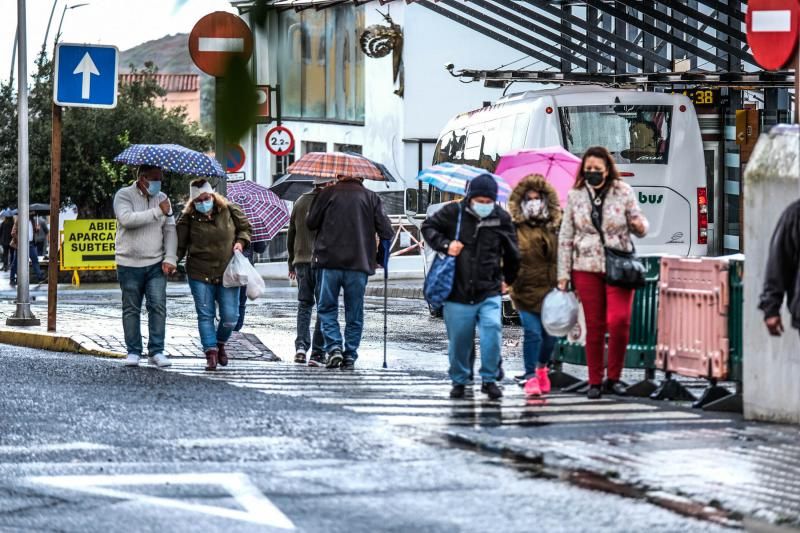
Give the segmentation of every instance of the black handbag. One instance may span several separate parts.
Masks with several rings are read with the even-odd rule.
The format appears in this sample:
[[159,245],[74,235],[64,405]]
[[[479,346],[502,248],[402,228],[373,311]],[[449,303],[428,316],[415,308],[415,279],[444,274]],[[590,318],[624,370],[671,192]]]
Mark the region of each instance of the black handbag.
[[599,193],[594,199],[587,188],[592,210],[591,219],[600,236],[601,241],[604,247],[605,259],[605,281],[610,285],[624,288],[637,289],[645,286],[645,277],[646,269],[635,253],[635,246],[631,240],[632,251],[624,251],[611,248],[606,245],[602,225],[602,210],[607,190]]

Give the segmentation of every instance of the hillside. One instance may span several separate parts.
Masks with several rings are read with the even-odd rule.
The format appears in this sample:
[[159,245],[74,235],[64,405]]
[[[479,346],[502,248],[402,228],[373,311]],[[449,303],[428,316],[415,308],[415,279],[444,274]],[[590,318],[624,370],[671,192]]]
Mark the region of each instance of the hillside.
[[137,68],[141,68],[146,61],[152,61],[158,68],[159,72],[169,74],[202,73],[194,65],[191,59],[188,48],[188,34],[174,34],[140,44],[128,50],[120,51],[120,72],[129,72],[131,63]]

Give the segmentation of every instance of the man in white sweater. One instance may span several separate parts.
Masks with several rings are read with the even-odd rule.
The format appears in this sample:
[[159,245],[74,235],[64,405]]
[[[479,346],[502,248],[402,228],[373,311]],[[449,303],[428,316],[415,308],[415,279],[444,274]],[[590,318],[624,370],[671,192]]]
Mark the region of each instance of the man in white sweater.
[[177,237],[174,217],[169,199],[161,190],[163,174],[159,167],[142,166],[138,169],[136,182],[119,190],[114,199],[114,210],[117,221],[116,258],[118,278],[122,291],[123,325],[127,354],[125,366],[138,366],[143,351],[140,324],[142,302],[145,297],[148,316],[148,351],[150,364],[168,368],[171,364],[164,352],[166,315],[166,291],[167,275],[176,270]]

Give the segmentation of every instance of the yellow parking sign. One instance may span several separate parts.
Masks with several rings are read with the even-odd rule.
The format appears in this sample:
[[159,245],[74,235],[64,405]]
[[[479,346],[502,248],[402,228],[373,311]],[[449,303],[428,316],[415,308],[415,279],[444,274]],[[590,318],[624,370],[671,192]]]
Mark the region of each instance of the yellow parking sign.
[[116,268],[115,255],[116,219],[100,219],[98,220],[69,220],[64,222],[61,270],[107,270]]

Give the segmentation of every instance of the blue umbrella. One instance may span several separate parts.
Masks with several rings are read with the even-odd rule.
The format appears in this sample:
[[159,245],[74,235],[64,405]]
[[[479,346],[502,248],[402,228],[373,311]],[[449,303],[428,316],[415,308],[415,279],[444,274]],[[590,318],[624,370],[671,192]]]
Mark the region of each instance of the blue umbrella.
[[146,165],[157,166],[166,171],[203,177],[225,177],[226,173],[218,161],[210,156],[175,144],[132,144],[116,157],[113,161],[130,165]]
[[477,177],[483,175],[489,175],[494,178],[498,185],[498,200],[502,202],[507,200],[511,192],[511,187],[499,176],[493,174],[485,170],[467,165],[449,163],[445,162],[422,170],[417,177],[417,180],[430,185],[445,192],[449,192],[461,195],[465,195],[468,182]]

